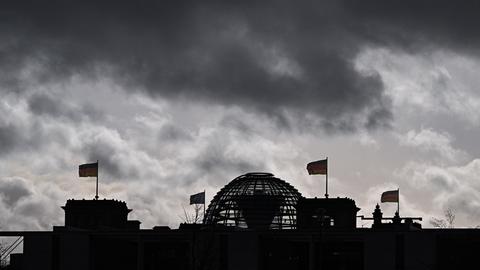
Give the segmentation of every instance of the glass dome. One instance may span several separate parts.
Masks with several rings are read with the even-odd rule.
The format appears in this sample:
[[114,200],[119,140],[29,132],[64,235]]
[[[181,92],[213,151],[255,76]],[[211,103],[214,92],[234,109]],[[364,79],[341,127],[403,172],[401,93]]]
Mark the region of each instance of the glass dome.
[[207,209],[204,223],[212,225],[217,224],[253,229],[294,229],[296,225],[296,204],[301,195],[294,187],[285,181],[275,177],[270,173],[247,173],[247,174],[237,177],[225,186],[215,195]]

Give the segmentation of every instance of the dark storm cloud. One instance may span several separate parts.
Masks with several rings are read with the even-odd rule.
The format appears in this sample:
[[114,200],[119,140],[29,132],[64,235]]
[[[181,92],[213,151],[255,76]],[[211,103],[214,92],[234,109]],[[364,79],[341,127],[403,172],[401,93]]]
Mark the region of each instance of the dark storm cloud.
[[79,106],[75,106],[68,104],[60,98],[51,96],[45,93],[35,93],[29,98],[28,102],[29,108],[32,113],[36,115],[44,116],[48,116],[56,118],[63,118],[77,123],[83,120],[100,120],[104,118],[103,113],[95,107],[88,105]]
[[[2,123],[3,121],[2,116],[0,116],[0,156],[23,151],[27,151],[36,150],[42,147],[47,139],[46,134],[44,128],[42,124],[38,122],[33,122],[26,125],[23,123]],[[52,136],[51,138],[55,137],[56,139],[61,140],[63,134],[56,134],[56,136]]]
[[0,213],[3,218],[0,224],[3,230],[25,230],[40,229],[44,230],[51,229],[52,224],[60,224],[61,210],[58,203],[58,199],[63,198],[64,194],[59,193],[59,189],[49,182],[33,183],[30,179],[26,179],[19,177],[2,177],[0,180]]
[[192,135],[186,130],[176,125],[170,124],[168,124],[164,126],[159,130],[159,135],[158,135],[160,144],[166,141],[167,142],[173,142],[182,141],[186,140],[189,141],[193,139]]
[[[226,180],[224,175],[228,175],[233,172],[236,174],[242,174],[248,172],[269,170],[266,164],[263,160],[259,161],[257,157],[247,157],[239,155],[238,151],[232,151],[228,147],[236,144],[238,142],[233,138],[221,135],[211,139],[207,145],[199,151],[193,162],[195,164],[194,171],[196,177],[208,175],[209,177],[210,184],[215,184],[222,183]],[[219,177],[211,177],[213,176],[221,176]]]
[[233,158],[228,156],[226,152],[221,152],[210,149],[210,151],[203,153],[198,160],[198,168],[201,173],[207,174],[218,170],[227,171],[239,172],[240,173],[252,171],[256,171],[264,168],[264,164],[254,164],[251,162],[238,158]]
[[19,136],[18,131],[14,126],[10,124],[6,125],[1,125],[0,123],[0,155],[8,153],[18,144],[19,140]]
[[[129,155],[123,157],[120,149],[121,147],[110,141],[102,140],[88,143],[83,146],[85,151],[88,162],[94,162],[98,159],[101,163],[101,171],[113,177],[113,180],[130,179],[138,179],[139,175],[138,168],[131,164],[132,159]],[[111,178],[106,180],[112,180]]]
[[239,131],[248,135],[251,135],[253,131],[251,126],[240,118],[236,117],[232,115],[225,115],[227,116],[223,117],[219,123],[221,126]]
[[0,31],[5,42],[0,47],[0,66],[8,71],[8,76],[2,76],[2,86],[21,90],[23,81],[20,75],[30,65],[34,67],[29,78],[42,82],[63,80],[77,74],[95,79],[110,75],[127,89],[140,89],[153,96],[238,106],[248,111],[261,112],[286,125],[290,123],[288,116],[311,114],[317,123],[328,129],[353,130],[358,127],[375,128],[389,125],[392,117],[389,100],[385,97],[381,80],[377,74],[360,74],[353,66],[354,57],[366,46],[396,46],[402,48],[429,48],[435,40],[446,46],[477,42],[477,5],[467,2],[456,5],[441,1],[336,1],[302,2],[280,1],[244,2],[231,4],[221,1],[142,1],[133,3],[129,1],[66,1],[44,2],[28,1],[2,5]]
[[[48,147],[52,143],[58,143],[67,146],[69,141],[68,133],[61,128],[50,127],[46,127],[44,119],[31,117],[19,108],[17,114],[12,112],[9,108],[13,108],[22,107],[21,102],[7,102],[0,105],[0,119],[0,157],[12,154],[31,151],[37,151],[40,149]],[[61,114],[61,110],[55,105],[42,99],[26,104],[33,105],[32,112],[37,115],[41,115],[45,114],[52,115],[55,113]],[[69,111],[69,114],[73,115],[73,111]],[[66,118],[69,122],[72,119]]]
[[413,1],[415,0],[399,1],[391,0],[387,1],[375,0],[371,1],[344,1],[345,12],[354,20],[358,22],[357,26],[363,33],[368,33],[370,39],[388,46],[395,46],[414,53],[419,50],[432,49],[436,47],[448,47],[452,49],[478,53],[480,17],[478,15],[480,8],[480,2],[470,0],[457,2],[444,0],[437,1],[429,0]]
[[3,179],[0,182],[0,196],[5,203],[10,207],[13,207],[19,200],[23,198],[31,195],[29,188],[25,182],[21,179],[17,178],[11,179]]

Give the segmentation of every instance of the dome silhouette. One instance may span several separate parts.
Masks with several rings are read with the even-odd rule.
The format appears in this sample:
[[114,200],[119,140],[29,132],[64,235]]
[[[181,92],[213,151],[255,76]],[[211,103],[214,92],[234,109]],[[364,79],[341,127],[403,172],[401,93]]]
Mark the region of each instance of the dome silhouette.
[[296,226],[296,206],[301,194],[291,185],[285,181],[275,177],[270,173],[250,173],[237,177],[225,186],[215,195],[207,209],[204,224],[217,225],[233,226],[241,228],[258,229],[294,229]]

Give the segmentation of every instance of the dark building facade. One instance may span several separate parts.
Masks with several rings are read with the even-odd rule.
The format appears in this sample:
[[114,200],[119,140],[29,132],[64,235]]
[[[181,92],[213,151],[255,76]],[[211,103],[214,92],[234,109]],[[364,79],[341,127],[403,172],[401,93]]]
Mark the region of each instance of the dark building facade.
[[357,213],[361,209],[357,207],[352,199],[346,198],[338,198],[334,199],[324,198],[319,199],[317,198],[302,198],[298,201],[297,208],[296,228],[300,230],[306,229],[325,228],[333,228],[352,229],[356,228]]
[[140,222],[135,220],[128,220],[127,217],[132,210],[127,208],[127,206],[125,202],[114,200],[72,200],[67,201],[66,205],[61,208],[65,210],[65,227],[73,229],[75,228],[91,230],[132,230],[139,229]]
[[216,194],[207,209],[204,224],[209,225],[220,225],[261,230],[270,229],[294,229],[296,225],[296,208],[298,200],[303,196],[292,186],[285,181],[275,177],[269,173],[260,173],[250,173],[237,177],[229,183]]
[[[372,228],[357,228],[356,224],[358,208],[353,200],[348,198],[304,198],[286,182],[271,175],[254,173],[241,176],[225,186],[213,199],[206,216],[204,224],[181,224],[177,230],[162,226],[157,226],[151,229],[139,229],[139,221],[127,220],[129,210],[126,203],[113,200],[68,200],[65,206],[65,226],[54,226],[53,231],[33,232],[0,232],[2,236],[20,235],[24,237],[23,254],[12,254],[10,269],[52,269],[56,270],[105,269],[177,269],[181,270],[220,269],[234,270],[285,269],[311,270],[325,269],[465,269],[477,263],[476,251],[480,250],[480,229],[424,229],[412,218],[384,218],[378,205],[374,210],[371,218],[374,222]],[[283,227],[279,224],[289,224]]]

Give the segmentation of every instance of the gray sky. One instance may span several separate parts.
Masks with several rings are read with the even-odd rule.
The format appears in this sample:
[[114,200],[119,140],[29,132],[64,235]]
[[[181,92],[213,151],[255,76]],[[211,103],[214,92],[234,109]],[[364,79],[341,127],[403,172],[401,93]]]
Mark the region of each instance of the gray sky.
[[[384,190],[401,188],[401,215],[423,216],[426,221],[448,209],[455,211],[458,226],[474,227],[480,224],[480,147],[477,141],[480,136],[479,47],[480,5],[473,1],[384,1],[244,1],[228,4],[224,1],[60,1],[6,1],[0,5],[0,197],[1,229],[47,229],[63,223],[62,206],[68,198],[94,198],[95,178],[78,178],[78,164],[100,160],[100,197],[123,199],[134,209],[130,217],[140,219],[144,228],[160,225],[178,226],[190,195],[206,189],[208,201],[222,187],[235,177],[250,171],[268,171],[291,183],[305,196],[321,196],[325,193],[323,176],[308,176],[305,167],[309,161],[329,157],[330,195],[354,198],[364,215],[370,215]],[[386,217],[394,214],[396,204],[382,204]]]

